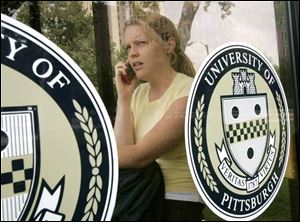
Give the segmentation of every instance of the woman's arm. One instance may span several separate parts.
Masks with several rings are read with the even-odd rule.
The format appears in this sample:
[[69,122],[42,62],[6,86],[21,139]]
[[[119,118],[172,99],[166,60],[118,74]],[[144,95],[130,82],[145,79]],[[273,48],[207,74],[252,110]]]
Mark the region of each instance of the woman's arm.
[[127,76],[127,67],[125,63],[119,62],[115,67],[115,77],[116,87],[118,95],[117,106],[117,110],[114,129],[117,146],[134,144],[133,133],[133,116],[130,108],[133,92],[136,86],[137,82],[136,78],[130,81],[126,78]]
[[118,147],[122,145],[130,145],[134,144],[133,131],[133,116],[130,107],[130,103],[131,99],[127,99],[130,101],[120,101],[118,98],[117,105],[117,110],[114,128],[114,131],[117,144]]
[[153,161],[159,157],[165,152],[171,149],[180,141],[184,138],[184,120],[187,101],[187,97],[183,97],[175,101],[167,112],[162,118],[145,136],[141,141],[134,145],[124,145],[118,146],[119,164],[120,168],[140,168],[145,166]]

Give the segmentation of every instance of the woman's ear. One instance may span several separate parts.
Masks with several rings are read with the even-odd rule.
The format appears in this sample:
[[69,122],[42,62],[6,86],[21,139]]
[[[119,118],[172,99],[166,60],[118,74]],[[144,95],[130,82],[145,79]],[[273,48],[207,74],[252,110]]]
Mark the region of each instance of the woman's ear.
[[171,37],[167,40],[166,44],[167,42],[167,45],[166,50],[167,54],[171,54],[174,50],[176,45],[176,42],[174,38],[172,37]]

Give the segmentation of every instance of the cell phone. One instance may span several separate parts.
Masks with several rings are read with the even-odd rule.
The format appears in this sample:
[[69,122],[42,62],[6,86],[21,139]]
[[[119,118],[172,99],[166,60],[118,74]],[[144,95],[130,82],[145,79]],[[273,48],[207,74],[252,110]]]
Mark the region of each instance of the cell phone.
[[129,63],[125,64],[127,65],[127,76],[130,81],[134,78],[135,74],[134,70],[133,69]]

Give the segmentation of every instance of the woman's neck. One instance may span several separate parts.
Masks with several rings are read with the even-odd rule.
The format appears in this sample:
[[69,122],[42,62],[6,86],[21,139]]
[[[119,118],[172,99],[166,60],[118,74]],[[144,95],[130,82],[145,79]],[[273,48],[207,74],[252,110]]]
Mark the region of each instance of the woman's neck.
[[159,99],[160,97],[164,95],[164,94],[171,84],[175,78],[176,74],[176,70],[175,72],[171,67],[168,67],[168,68],[161,70],[153,75],[153,77],[150,81],[149,79],[150,89],[149,96],[149,100],[152,101]]

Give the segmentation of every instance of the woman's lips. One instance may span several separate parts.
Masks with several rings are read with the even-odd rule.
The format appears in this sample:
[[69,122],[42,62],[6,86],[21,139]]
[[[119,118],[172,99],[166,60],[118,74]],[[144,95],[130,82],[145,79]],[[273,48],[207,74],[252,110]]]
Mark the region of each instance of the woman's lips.
[[134,62],[133,65],[134,70],[137,71],[141,69],[142,69],[143,65],[143,63],[138,61],[136,62]]

